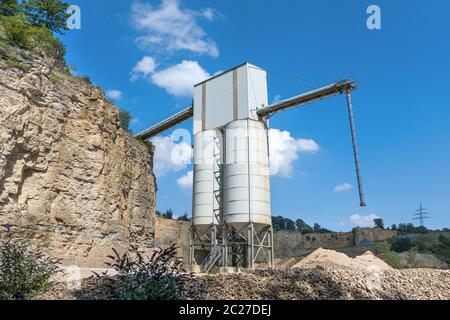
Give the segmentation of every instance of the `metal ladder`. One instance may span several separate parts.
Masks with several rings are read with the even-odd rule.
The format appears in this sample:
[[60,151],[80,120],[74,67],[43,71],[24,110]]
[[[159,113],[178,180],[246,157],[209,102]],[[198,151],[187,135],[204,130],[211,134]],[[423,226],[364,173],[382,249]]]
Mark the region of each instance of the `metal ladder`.
[[223,191],[221,187],[222,185],[222,179],[223,175],[221,162],[222,158],[222,152],[220,144],[220,139],[216,137],[214,139],[214,152],[213,175],[213,209],[214,215],[217,220],[221,220],[220,219],[222,208],[222,203]]
[[222,246],[217,245],[213,247],[213,248],[201,266],[201,269],[203,273],[208,273],[220,258],[222,255]]
[[[222,155],[220,145],[220,138],[215,137],[213,142],[214,144],[213,150],[214,154],[213,167],[213,212],[215,219],[220,220],[222,209],[222,196],[223,196],[221,187],[222,183],[222,168],[221,163]],[[212,249],[201,266],[201,271],[207,274],[222,256],[222,246],[217,244],[217,239],[214,239],[214,241],[212,244]]]

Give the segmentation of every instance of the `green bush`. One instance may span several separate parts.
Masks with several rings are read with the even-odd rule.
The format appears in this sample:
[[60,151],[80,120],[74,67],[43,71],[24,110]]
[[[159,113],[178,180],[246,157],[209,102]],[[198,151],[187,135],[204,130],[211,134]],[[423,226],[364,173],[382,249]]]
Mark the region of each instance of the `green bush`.
[[444,235],[440,235],[438,239],[442,246],[446,248],[450,248],[450,238]]
[[133,118],[129,111],[128,111],[125,109],[121,108],[120,110],[119,108],[119,116],[121,125],[123,129],[127,132],[131,133],[130,124]]
[[89,76],[85,75],[83,76],[82,76],[77,77],[86,83],[90,85],[92,85],[92,82]]
[[401,253],[410,250],[412,247],[411,239],[407,237],[403,238],[397,238],[393,241],[391,245],[391,249],[399,253]]
[[420,262],[418,256],[418,251],[417,247],[412,247],[408,250],[407,255],[407,267],[412,268],[416,268],[420,267]]
[[61,40],[53,36],[52,32],[47,29],[38,27],[31,27],[28,32],[32,46],[35,48],[41,49],[48,55],[55,58],[62,59],[66,53],[66,49],[64,45]]
[[177,258],[177,251],[175,245],[167,249],[157,249],[150,257],[146,257],[141,254],[137,248],[132,247],[130,251],[121,255],[113,249],[115,256],[108,256],[111,262],[107,263],[108,268],[113,268],[119,275],[112,277],[108,277],[106,273],[97,276],[99,279],[97,290],[108,299],[131,300],[177,300],[184,299],[187,291],[187,286],[193,279],[193,275],[186,273],[183,267],[181,258]]
[[5,226],[8,230],[4,238],[0,244],[0,300],[26,299],[46,291],[48,288],[50,278],[54,275],[59,272],[58,261],[51,258],[45,255],[41,252],[24,243],[13,239],[13,234],[9,226]]
[[4,29],[6,39],[8,44],[12,46],[21,47],[19,48],[29,49],[31,46],[30,38],[28,32],[30,26],[26,21],[23,16],[0,16],[0,22]]
[[387,241],[383,241],[383,242],[378,243],[375,248],[378,256],[379,257],[394,268],[399,269],[402,267],[400,260],[394,251],[391,250],[391,246]]

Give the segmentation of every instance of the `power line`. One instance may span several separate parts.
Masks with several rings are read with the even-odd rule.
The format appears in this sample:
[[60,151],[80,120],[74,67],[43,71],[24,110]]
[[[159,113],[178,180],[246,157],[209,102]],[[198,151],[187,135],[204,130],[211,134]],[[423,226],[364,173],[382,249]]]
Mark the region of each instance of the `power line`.
[[414,215],[413,221],[414,220],[419,220],[420,222],[420,226],[423,227],[424,227],[424,220],[427,219],[431,218],[428,213],[427,210],[428,209],[423,208],[422,203],[420,204],[420,208],[416,210],[416,212]]

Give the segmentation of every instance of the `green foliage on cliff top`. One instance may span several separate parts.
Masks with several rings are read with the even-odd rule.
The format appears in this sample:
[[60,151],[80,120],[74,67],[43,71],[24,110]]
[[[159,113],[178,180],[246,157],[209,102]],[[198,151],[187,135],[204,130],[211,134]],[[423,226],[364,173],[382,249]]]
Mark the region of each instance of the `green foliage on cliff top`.
[[41,51],[50,56],[61,60],[65,54],[65,48],[60,39],[54,37],[51,31],[45,28],[37,27],[31,25],[19,15],[20,16],[0,16],[0,24],[3,28],[4,37],[2,46],[7,45],[24,49],[36,52]]
[[69,5],[58,0],[32,0],[19,2],[12,0],[2,0],[0,3],[0,45],[17,47],[33,51],[41,51],[50,56],[62,60],[65,53],[65,48],[60,39],[54,37],[54,33],[62,33],[67,30],[66,21],[69,16],[66,11]]

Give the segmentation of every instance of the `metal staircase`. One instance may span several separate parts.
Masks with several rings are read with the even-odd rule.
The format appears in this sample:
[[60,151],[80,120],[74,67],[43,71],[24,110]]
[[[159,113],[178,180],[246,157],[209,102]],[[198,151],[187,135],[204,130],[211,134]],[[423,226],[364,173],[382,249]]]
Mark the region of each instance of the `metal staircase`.
[[208,273],[221,257],[222,255],[222,246],[216,245],[211,251],[208,255],[204,262],[202,263],[201,267],[201,271],[204,273]]

